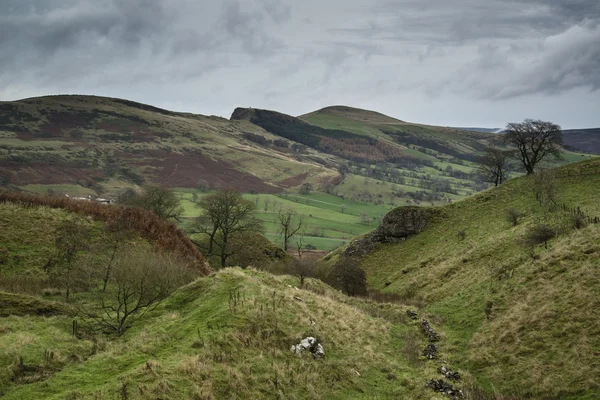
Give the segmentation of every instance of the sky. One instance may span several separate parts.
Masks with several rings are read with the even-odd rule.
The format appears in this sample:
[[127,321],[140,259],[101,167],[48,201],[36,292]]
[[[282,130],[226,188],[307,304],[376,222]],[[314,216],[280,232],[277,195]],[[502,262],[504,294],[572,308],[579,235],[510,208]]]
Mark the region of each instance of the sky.
[[89,94],[123,98],[173,110],[229,117],[236,106],[271,109],[297,116],[331,105],[345,105],[375,110],[402,120],[445,126],[499,127],[528,118],[549,120],[566,128],[600,127],[600,0],[164,0],[0,0],[0,101],[54,94]]

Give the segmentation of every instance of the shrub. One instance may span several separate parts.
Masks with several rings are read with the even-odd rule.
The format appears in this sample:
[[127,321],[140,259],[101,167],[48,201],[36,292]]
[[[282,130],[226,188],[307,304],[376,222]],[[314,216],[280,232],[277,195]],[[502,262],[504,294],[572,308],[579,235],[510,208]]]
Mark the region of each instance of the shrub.
[[360,266],[358,260],[350,257],[342,257],[332,268],[328,278],[328,283],[333,286],[343,291],[350,296],[367,295],[366,273]]
[[584,214],[577,212],[579,213],[572,214],[570,219],[573,228],[578,229],[584,228],[587,224],[586,218]]
[[547,242],[556,236],[556,233],[554,229],[548,225],[544,224],[537,224],[530,228],[525,237],[523,241],[525,245],[532,247],[543,244],[547,250]]
[[523,217],[524,215],[525,214],[513,208],[509,208],[511,209],[506,210],[506,220],[513,226],[517,226],[519,222],[519,219]]

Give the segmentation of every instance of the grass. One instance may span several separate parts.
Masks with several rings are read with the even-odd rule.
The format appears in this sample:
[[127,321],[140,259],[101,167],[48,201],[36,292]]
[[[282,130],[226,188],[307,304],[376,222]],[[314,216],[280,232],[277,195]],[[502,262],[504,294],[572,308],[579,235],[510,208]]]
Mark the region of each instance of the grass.
[[[586,398],[588,391],[600,389],[593,377],[600,373],[600,368],[594,359],[600,344],[600,323],[594,313],[600,304],[600,287],[596,272],[600,262],[597,256],[600,227],[595,225],[579,230],[569,228],[569,215],[561,211],[550,211],[537,202],[532,190],[533,177],[523,177],[442,208],[443,217],[431,222],[425,231],[399,244],[380,245],[362,261],[370,286],[388,293],[408,294],[423,301],[426,311],[439,320],[448,340],[451,363],[469,370],[486,389],[506,396],[527,397]],[[559,168],[556,172],[557,202],[580,208],[588,215],[600,217],[600,207],[597,201],[596,189],[600,183],[600,161],[596,160]],[[518,242],[532,225],[547,222],[562,234],[550,242],[549,249],[537,248],[534,259]],[[505,220],[505,212],[509,207],[525,212],[525,216],[515,228]],[[459,237],[458,232],[464,232],[464,240]]]
[[[6,399],[35,398],[61,399],[66,398],[114,398],[127,393],[128,398],[148,399],[157,397],[176,399],[201,398],[271,398],[275,395],[290,398],[354,399],[381,397],[415,398],[432,395],[423,386],[424,376],[432,373],[432,365],[408,362],[402,352],[407,332],[418,330],[412,323],[394,321],[372,315],[379,307],[364,301],[346,298],[317,281],[309,280],[307,287],[311,290],[298,290],[289,285],[297,282],[289,277],[277,277],[254,270],[227,269],[183,287],[149,317],[146,322],[133,327],[122,339],[99,342],[95,348],[89,341],[69,337],[67,321],[56,317],[51,318],[31,317],[11,320],[0,349],[2,363],[8,367],[21,354],[26,365],[42,365],[44,348],[53,349],[61,356],[70,350],[82,358],[77,362],[63,362],[42,380],[24,385],[11,383],[4,387]],[[290,352],[289,346],[308,335],[317,336],[323,344],[326,354],[322,360],[314,360],[307,354],[297,357]],[[404,307],[390,305],[386,307],[404,315]],[[235,305],[230,301],[233,293],[240,298]],[[421,347],[421,339],[409,343]],[[22,333],[27,325],[27,337]]]
[[[332,250],[356,236],[368,232],[376,227],[381,217],[390,210],[393,206],[378,205],[356,201],[347,201],[333,195],[317,192],[305,195],[296,194],[270,195],[265,194],[255,195],[245,194],[245,198],[254,202],[257,206],[258,212],[257,217],[263,220],[265,224],[267,238],[280,245],[281,241],[278,234],[277,211],[280,207],[284,207],[293,209],[305,218],[306,230],[304,243],[312,245],[321,250]],[[183,216],[188,220],[199,215],[201,211],[193,200],[194,193],[199,198],[207,194],[191,189],[179,188],[175,190],[180,196],[184,210]],[[361,214],[369,215],[369,222],[365,223],[361,219]]]

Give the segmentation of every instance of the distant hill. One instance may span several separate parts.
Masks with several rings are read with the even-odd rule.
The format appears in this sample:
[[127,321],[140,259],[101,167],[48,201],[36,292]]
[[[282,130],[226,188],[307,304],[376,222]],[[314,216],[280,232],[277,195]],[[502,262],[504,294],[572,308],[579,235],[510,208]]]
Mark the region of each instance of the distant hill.
[[379,112],[344,106],[330,106],[301,116],[298,118],[306,118],[321,114],[333,115],[369,124],[391,124],[402,123],[403,121],[397,119],[380,113]]
[[[237,108],[229,120],[217,117],[175,112],[127,100],[94,96],[60,95],[0,103],[0,185],[29,191],[63,193],[74,195],[101,194],[113,198],[125,188],[146,183],[154,183],[174,188],[192,189],[199,185],[210,189],[233,187],[247,193],[279,193],[309,182],[315,191],[327,191],[343,200],[347,198],[377,204],[438,204],[460,199],[486,187],[486,183],[478,182],[476,161],[483,148],[500,143],[498,135],[407,122],[372,111],[343,106],[328,107],[299,117],[295,117],[269,110]],[[584,157],[567,153],[567,163]]]
[[600,154],[600,128],[592,128],[590,129],[575,129],[563,130],[563,139],[566,146],[573,150],[589,153]]
[[[22,186],[34,184],[79,184],[90,187],[101,185],[110,192],[127,185],[151,182],[171,187],[195,187],[199,180],[205,181],[210,187],[235,187],[241,190],[268,193],[280,192],[287,185],[281,183],[299,176],[309,176],[314,184],[335,178],[338,173],[306,158],[301,159],[291,156],[289,148],[272,144],[273,135],[246,121],[229,121],[222,118],[174,112],[125,100],[91,96],[50,96],[10,102],[0,102],[0,174],[13,185]],[[260,144],[246,138],[256,134],[264,139]]]
[[477,132],[492,133],[497,133],[501,132],[503,128],[490,128],[470,127],[457,127],[456,129],[471,131]]

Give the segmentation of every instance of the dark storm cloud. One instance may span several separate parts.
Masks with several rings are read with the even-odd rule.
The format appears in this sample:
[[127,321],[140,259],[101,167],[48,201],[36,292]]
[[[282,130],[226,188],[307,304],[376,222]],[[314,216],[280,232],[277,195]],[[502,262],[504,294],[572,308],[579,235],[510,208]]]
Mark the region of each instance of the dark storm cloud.
[[[125,74],[129,62],[154,64],[155,59],[175,64],[175,59],[169,60],[170,56],[193,56],[193,67],[197,72],[215,67],[213,60],[218,59],[221,67],[226,60],[214,53],[235,52],[250,55],[272,54],[282,43],[264,28],[270,23],[281,24],[289,17],[289,9],[274,1],[256,2],[229,0],[221,2],[182,0],[167,2],[160,0],[109,0],[89,2],[59,1],[50,2],[42,1],[32,2],[2,1],[0,19],[0,53],[7,56],[0,57],[0,76],[25,70],[34,71],[37,65],[45,65],[44,70],[37,73],[50,79],[71,78],[107,68],[117,70],[119,65],[123,65]],[[159,73],[170,69],[168,65],[155,66]]]
[[[120,96],[164,106],[228,116],[238,103],[271,106],[293,113],[305,112],[329,102],[361,104],[406,109],[407,104],[429,116],[428,104],[441,98],[450,98],[449,116],[469,102],[486,103],[490,109],[505,101],[517,102],[528,96],[540,102],[543,98],[572,96],[575,89],[588,98],[587,107],[597,101],[600,84],[600,0],[169,0],[0,0],[0,100],[61,92],[74,92]],[[570,100],[573,111],[583,109]]]
[[[409,87],[425,86],[424,90],[431,92],[449,90],[467,95],[471,93],[483,98],[506,98],[537,93],[554,94],[577,87],[585,87],[596,91],[600,84],[600,2],[596,0],[561,1],[519,0],[476,0],[436,1],[394,0],[363,8],[369,20],[353,28],[330,29],[332,33],[351,35],[358,42],[388,44],[389,54],[400,51],[411,57],[416,56],[420,63],[440,62],[440,73],[421,82],[414,80]],[[449,64],[463,64],[452,74],[443,73]],[[434,56],[440,51],[446,54],[443,61]],[[448,49],[456,51],[454,57]]]

